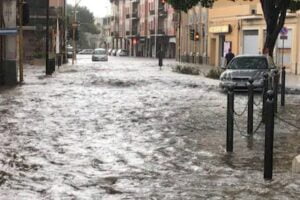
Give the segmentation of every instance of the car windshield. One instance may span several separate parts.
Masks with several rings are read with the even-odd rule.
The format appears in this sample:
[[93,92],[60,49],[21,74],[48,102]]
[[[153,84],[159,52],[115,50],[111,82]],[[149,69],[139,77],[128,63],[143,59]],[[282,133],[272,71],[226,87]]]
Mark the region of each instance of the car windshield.
[[94,54],[101,55],[105,55],[106,54],[106,50],[104,49],[98,49],[94,51]]
[[267,58],[261,57],[240,57],[233,59],[231,63],[229,64],[228,68],[231,69],[267,69],[268,67],[268,63],[266,59]]

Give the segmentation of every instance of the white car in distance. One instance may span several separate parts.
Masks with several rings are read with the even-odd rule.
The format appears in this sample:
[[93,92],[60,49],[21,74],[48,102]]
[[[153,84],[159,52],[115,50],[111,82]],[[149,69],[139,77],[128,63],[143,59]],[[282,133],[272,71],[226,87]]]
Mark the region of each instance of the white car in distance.
[[108,57],[106,49],[102,48],[99,48],[95,49],[92,55],[92,61],[108,61]]

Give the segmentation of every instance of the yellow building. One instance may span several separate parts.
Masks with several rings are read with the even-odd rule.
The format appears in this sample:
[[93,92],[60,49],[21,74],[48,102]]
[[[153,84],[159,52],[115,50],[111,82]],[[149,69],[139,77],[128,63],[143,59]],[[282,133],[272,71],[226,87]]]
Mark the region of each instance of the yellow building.
[[[224,56],[228,50],[228,48],[231,48],[233,53],[237,54],[258,54],[262,52],[265,38],[266,27],[262,11],[261,6],[258,0],[251,1],[243,1],[241,0],[234,2],[226,0],[220,0],[215,2],[214,7],[209,9],[208,24],[208,43],[209,63],[214,66],[220,66],[224,60]],[[287,67],[287,71],[297,74],[300,73],[298,64],[300,60],[299,38],[300,30],[299,13],[288,13],[287,16],[285,26],[288,31],[286,40],[278,39],[276,45],[274,52],[274,60],[280,67],[282,64]]]
[[182,62],[198,63],[202,64],[203,63],[207,63],[208,54],[207,51],[208,48],[207,41],[207,10],[209,10],[198,5],[189,10],[187,13],[181,11],[180,16],[178,13],[178,22],[180,23],[177,28],[177,60],[180,60]]

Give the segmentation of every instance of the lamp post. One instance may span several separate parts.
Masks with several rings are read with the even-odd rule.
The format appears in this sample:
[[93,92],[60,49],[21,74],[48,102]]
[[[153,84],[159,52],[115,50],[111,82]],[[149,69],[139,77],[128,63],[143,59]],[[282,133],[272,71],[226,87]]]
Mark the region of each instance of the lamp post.
[[24,4],[23,0],[19,0],[18,2],[19,16],[19,80],[21,84],[24,81],[23,76],[23,2]]
[[76,29],[78,28],[77,15],[77,7],[81,1],[82,0],[77,1],[75,0],[74,10],[73,21],[72,27],[73,35],[72,34],[73,40],[73,52],[72,65],[73,65],[76,59],[76,54],[77,46],[75,34],[77,33]]
[[50,75],[51,73],[49,67],[49,0],[46,0],[46,5],[47,3],[46,8],[46,42],[45,40],[46,44],[46,75]]

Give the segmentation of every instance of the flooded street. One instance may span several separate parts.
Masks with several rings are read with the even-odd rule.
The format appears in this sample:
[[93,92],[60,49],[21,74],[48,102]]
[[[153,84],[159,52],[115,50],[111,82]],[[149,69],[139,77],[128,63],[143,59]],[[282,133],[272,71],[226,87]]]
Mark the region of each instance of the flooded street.
[[[80,56],[75,66],[68,65],[62,67],[51,77],[44,76],[44,68],[31,66],[25,67],[25,81],[24,85],[8,89],[1,89],[0,98],[0,200],[17,199],[17,200],[30,199],[98,200],[133,199],[159,200],[238,199],[248,200],[257,199],[300,199],[300,175],[291,174],[292,159],[300,153],[300,130],[276,118],[274,153],[274,174],[273,181],[263,181],[264,125],[260,126],[253,137],[246,137],[247,113],[237,118],[234,139],[234,154],[226,154],[226,95],[218,90],[218,82],[199,76],[184,75],[172,72],[170,66],[175,64],[173,60],[165,61],[165,67],[160,71],[157,65],[158,60],[110,57],[108,62],[92,62],[90,56]],[[293,124],[300,121],[300,95],[287,95],[287,105],[284,109],[280,108],[278,115]],[[241,113],[247,103],[246,95],[241,94],[236,97],[236,112]],[[254,128],[260,123],[260,106],[255,107]],[[261,99],[256,97],[257,105]]]

